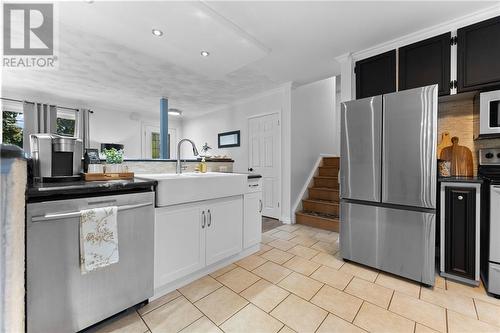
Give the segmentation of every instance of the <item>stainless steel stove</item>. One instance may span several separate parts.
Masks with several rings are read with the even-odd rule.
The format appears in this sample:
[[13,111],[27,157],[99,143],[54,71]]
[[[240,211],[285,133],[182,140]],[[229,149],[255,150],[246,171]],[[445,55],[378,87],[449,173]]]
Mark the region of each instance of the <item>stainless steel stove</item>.
[[483,180],[481,210],[481,276],[488,292],[496,296],[500,296],[500,148],[495,149],[480,149],[479,154],[479,167],[478,174]]

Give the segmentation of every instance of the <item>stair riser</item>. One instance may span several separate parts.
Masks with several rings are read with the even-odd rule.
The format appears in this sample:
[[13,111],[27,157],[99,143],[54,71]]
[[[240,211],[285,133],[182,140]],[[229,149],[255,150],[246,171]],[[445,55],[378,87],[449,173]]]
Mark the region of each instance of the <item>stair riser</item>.
[[310,211],[320,213],[331,214],[337,216],[338,216],[338,205],[327,204],[319,203],[304,201],[303,204],[303,210],[306,211]]
[[323,166],[339,167],[340,159],[338,158],[323,158]]
[[337,168],[323,167],[319,167],[319,176],[323,176],[336,177],[338,176],[338,170]]
[[339,231],[339,222],[336,220],[327,220],[313,216],[303,215],[297,214],[296,217],[296,223],[309,226],[337,232]]
[[313,188],[309,189],[309,199],[313,199],[333,201],[337,202],[339,201],[339,197],[338,192],[334,191],[328,191],[317,189]]
[[335,179],[327,179],[315,178],[314,181],[314,186],[317,187],[323,187],[327,188],[338,189],[339,186],[338,181],[335,177]]

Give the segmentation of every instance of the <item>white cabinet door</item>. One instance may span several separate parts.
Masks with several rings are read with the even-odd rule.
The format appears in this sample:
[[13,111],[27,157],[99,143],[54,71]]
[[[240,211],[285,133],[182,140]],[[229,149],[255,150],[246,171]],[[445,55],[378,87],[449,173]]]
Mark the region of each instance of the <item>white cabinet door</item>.
[[189,204],[162,208],[156,208],[155,231],[155,288],[185,276],[202,268],[205,266],[205,228],[202,228],[202,206],[199,204]]
[[243,200],[242,196],[220,199],[206,204],[207,219],[206,236],[206,264],[209,265],[230,256],[238,253],[242,250],[243,208]]
[[256,244],[260,243],[261,239],[262,231],[262,217],[261,213],[262,207],[262,203],[261,199],[262,195],[261,192],[256,192],[252,193],[244,194],[244,218],[243,241],[243,247],[247,248]]

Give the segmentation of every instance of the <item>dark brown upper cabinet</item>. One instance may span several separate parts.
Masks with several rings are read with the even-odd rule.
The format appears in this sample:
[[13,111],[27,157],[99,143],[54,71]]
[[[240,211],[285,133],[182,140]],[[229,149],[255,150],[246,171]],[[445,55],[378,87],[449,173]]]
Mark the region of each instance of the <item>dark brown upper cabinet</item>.
[[457,53],[458,67],[457,73],[458,85],[458,92],[462,92],[483,89],[495,86],[500,86],[500,16],[462,28],[457,31],[458,55]]
[[435,84],[439,84],[439,96],[450,95],[450,67],[451,33],[446,33],[441,35],[431,38],[403,47],[399,49],[399,90],[410,89]]
[[372,57],[365,59],[356,62],[355,66],[356,80],[356,97],[357,99],[379,95],[396,91],[396,51],[394,50]]

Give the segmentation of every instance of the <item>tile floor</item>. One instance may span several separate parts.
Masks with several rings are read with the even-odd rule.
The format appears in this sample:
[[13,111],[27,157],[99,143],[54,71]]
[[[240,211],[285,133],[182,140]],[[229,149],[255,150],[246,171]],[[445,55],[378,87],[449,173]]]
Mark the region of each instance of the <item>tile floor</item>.
[[437,276],[435,288],[428,289],[410,281],[355,264],[342,262],[338,252],[338,234],[305,226],[293,225],[281,225],[263,233],[263,244],[259,252],[221,269],[136,310],[130,310],[93,328],[93,332],[128,332],[132,333],[159,332],[225,332],[229,333],[316,332],[320,333],[341,332],[500,332],[500,300],[487,296],[483,287],[472,288]]

